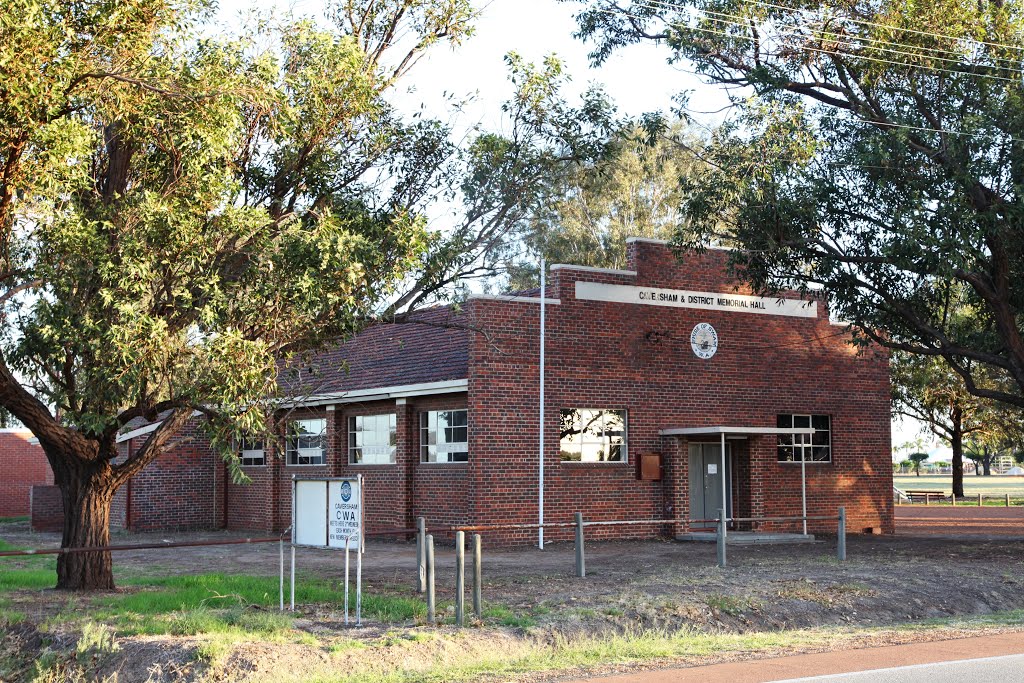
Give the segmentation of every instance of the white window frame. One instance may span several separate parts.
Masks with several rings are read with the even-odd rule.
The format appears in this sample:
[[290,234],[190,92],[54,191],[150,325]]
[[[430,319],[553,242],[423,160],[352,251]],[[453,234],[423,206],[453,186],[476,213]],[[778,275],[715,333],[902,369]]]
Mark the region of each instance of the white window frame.
[[[392,465],[396,464],[397,440],[397,413],[382,413],[381,414],[359,415],[350,415],[347,420],[348,430],[348,461],[349,465],[366,466],[373,466]],[[356,420],[373,420],[376,425],[385,420],[388,433],[389,448],[388,459],[384,462],[377,461],[366,462],[362,454],[368,448],[383,448],[380,444],[357,444],[357,435],[368,433],[380,434],[377,430],[355,430]],[[360,451],[360,459],[356,460],[356,451]]]
[[[423,411],[420,414],[420,464],[462,464],[468,462],[469,449],[468,444],[469,426],[468,421],[468,409],[464,408]],[[439,415],[443,413],[465,413],[465,425],[447,426],[443,429],[464,429],[466,433],[466,441],[442,441],[441,437],[444,433],[438,426]],[[451,459],[451,455],[465,453],[466,458],[457,460]],[[435,443],[430,443],[430,433],[435,435]],[[439,446],[445,446],[443,453]],[[446,459],[438,459],[444,454]]]
[[[305,467],[317,466],[321,467],[327,465],[327,418],[296,418],[288,421],[286,427],[286,462],[288,466]],[[299,437],[293,433],[293,425],[302,422],[320,422],[324,426],[318,435],[309,432],[312,436]],[[314,439],[319,437],[321,446],[299,448],[296,442],[298,438]],[[319,462],[299,462],[304,458],[318,458]],[[319,455],[310,455],[307,451],[319,451]]]
[[[570,465],[585,464],[614,465],[629,464],[629,410],[624,408],[606,408],[580,407],[560,408],[560,421],[563,411],[595,411],[603,414],[610,413],[619,413],[622,417],[622,434],[620,446],[620,460],[582,460],[582,448],[584,441],[582,433],[578,435],[580,439],[579,443],[581,452],[579,460],[562,457],[562,447],[563,439],[559,439],[559,457],[561,463]],[[610,451],[611,439],[608,434],[606,418],[602,415],[602,423],[601,440],[606,441]]]
[[[818,432],[827,431],[827,444],[813,444],[816,435],[808,434],[779,434],[777,438],[777,462],[781,464],[798,464],[802,463],[823,465],[833,463],[832,435],[833,431],[832,416],[827,414],[779,413],[777,418],[777,425],[785,427],[779,423],[782,418],[789,417],[789,427],[794,426],[797,418],[807,418],[807,426],[812,427],[816,418],[824,418],[828,420],[828,430],[817,428]],[[828,459],[814,459],[814,450],[823,447],[827,449]],[[785,447],[793,449],[793,460],[783,459],[780,454]],[[802,458],[806,458],[805,462]]]
[[[240,467],[266,467],[265,443],[263,439],[252,439],[243,436],[236,441],[235,448],[239,458]],[[247,459],[254,462],[246,462]]]

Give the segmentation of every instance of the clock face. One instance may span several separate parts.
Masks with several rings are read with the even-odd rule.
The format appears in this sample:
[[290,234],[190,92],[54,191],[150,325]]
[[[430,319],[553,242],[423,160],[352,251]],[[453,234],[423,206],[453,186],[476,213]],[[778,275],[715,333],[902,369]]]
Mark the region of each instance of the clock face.
[[716,331],[713,326],[707,323],[699,323],[693,329],[690,336],[691,348],[696,356],[703,359],[709,359],[715,355],[718,347],[718,336]]

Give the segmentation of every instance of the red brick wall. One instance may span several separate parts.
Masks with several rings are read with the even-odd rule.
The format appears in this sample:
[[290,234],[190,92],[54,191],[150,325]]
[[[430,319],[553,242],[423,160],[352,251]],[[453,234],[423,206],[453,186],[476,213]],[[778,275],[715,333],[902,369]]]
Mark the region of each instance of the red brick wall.
[[31,529],[36,532],[61,532],[63,528],[63,502],[59,487],[52,485],[34,485],[30,488],[31,506]]
[[[128,528],[134,531],[207,529],[218,527],[216,475],[221,460],[203,434],[199,418],[194,418],[174,439],[179,445],[163,453],[121,488],[122,502],[113,506],[112,519],[117,513],[126,518]],[[149,435],[142,435],[131,440],[130,447],[133,451],[143,445]]]
[[53,484],[53,475],[42,449],[39,445],[28,443],[33,434],[27,430],[0,430],[0,517],[21,516],[30,514],[30,490],[33,485]]
[[[892,532],[888,358],[879,348],[856,352],[840,328],[829,324],[825,303],[819,301],[817,319],[576,300],[575,280],[744,294],[725,274],[725,251],[711,250],[680,265],[663,244],[633,242],[630,257],[638,276],[566,269],[554,270],[548,296],[560,298],[562,304],[547,306],[545,520],[569,521],[576,510],[593,520],[658,518],[667,515],[688,516],[688,451],[685,443],[658,436],[663,428],[718,425],[775,427],[778,412],[832,415],[833,463],[808,465],[808,514],[835,514],[839,504],[847,505],[850,531],[876,526]],[[532,522],[537,520],[538,304],[473,299],[466,310],[489,335],[471,337],[469,394],[471,431],[472,518],[479,523]],[[734,482],[738,513],[753,516],[800,514],[800,467],[776,462],[775,436],[753,437],[736,450],[738,466]],[[586,465],[560,462],[557,451],[560,408],[627,408],[630,463]],[[719,352],[709,360],[698,359],[691,351],[688,336],[698,322],[710,322],[719,333]],[[652,449],[665,455],[668,475],[663,482],[639,482],[635,476],[635,457]],[[834,531],[834,521],[811,526]],[[548,531],[548,536],[567,537],[569,532]],[[639,531],[621,529],[622,536]]]

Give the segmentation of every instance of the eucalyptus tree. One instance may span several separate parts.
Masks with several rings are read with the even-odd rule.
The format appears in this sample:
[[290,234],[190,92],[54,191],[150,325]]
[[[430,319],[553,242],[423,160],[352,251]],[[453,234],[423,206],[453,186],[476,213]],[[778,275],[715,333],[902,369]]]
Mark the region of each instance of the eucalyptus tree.
[[[1024,302],[1024,206],[1021,195],[1024,164],[1024,103],[1021,66],[1024,55],[1024,4],[1019,0],[864,1],[752,0],[591,0],[578,17],[581,36],[594,41],[593,60],[599,64],[623,46],[647,41],[663,46],[668,59],[690,65],[704,80],[727,89],[736,110],[703,152],[705,173],[684,179],[684,210],[691,228],[675,240],[681,248],[698,248],[712,240],[746,248],[734,253],[733,266],[761,292],[796,286],[812,294],[827,290],[833,315],[852,324],[862,338],[901,351],[943,358],[974,395],[1024,408],[1024,341],[1021,306]],[[972,326],[954,324],[949,315],[963,295],[974,313]]]
[[[670,239],[687,225],[681,211],[682,195],[679,178],[692,174],[699,163],[700,139],[680,120],[662,130],[650,131],[631,121],[612,134],[605,154],[559,168],[550,181],[556,186],[552,201],[540,206],[530,218],[526,242],[534,253],[542,253],[549,263],[567,263],[606,268],[624,268],[626,261],[626,238],[631,237]],[[514,290],[534,287],[538,277],[538,265],[534,259],[517,261],[512,269],[511,286]]]
[[934,434],[950,445],[952,452],[952,491],[955,496],[964,497],[964,440],[992,428],[991,415],[996,409],[991,404],[968,393],[960,377],[940,358],[896,352],[891,358],[892,411],[894,415],[910,418],[918,421]]
[[[331,26],[303,20],[258,24],[241,36],[203,36],[204,5],[194,0],[111,0],[70,4],[57,0],[11,0],[0,11],[0,298],[4,320],[0,365],[0,405],[37,434],[65,502],[64,547],[107,546],[112,495],[181,437],[181,430],[198,411],[232,465],[231,438],[243,432],[269,433],[281,364],[380,319],[409,317],[410,307],[443,298],[460,278],[491,267],[490,251],[517,228],[528,203],[542,200],[544,167],[601,149],[588,123],[612,114],[599,97],[590,98],[586,115],[575,112],[558,96],[559,63],[539,69],[514,61],[516,89],[507,111],[514,124],[505,136],[481,134],[462,150],[442,123],[403,117],[387,99],[427,48],[458,44],[472,31],[473,10],[467,0],[340,0],[331,7]],[[57,568],[59,589],[112,588],[111,553],[99,551],[60,555]],[[118,459],[117,436],[126,425],[139,419],[159,422],[138,450]],[[443,231],[427,228],[428,208],[439,195],[456,207]]]

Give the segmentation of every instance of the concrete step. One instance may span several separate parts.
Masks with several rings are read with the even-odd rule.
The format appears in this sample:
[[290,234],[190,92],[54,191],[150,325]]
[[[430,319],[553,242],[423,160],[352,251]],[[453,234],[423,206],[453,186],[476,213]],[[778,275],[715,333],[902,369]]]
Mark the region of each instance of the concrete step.
[[[770,533],[729,531],[725,537],[728,545],[777,544],[810,543],[815,541],[814,535],[807,535],[792,533]],[[717,542],[717,536],[715,532],[691,532],[675,536],[677,541],[708,542]]]

